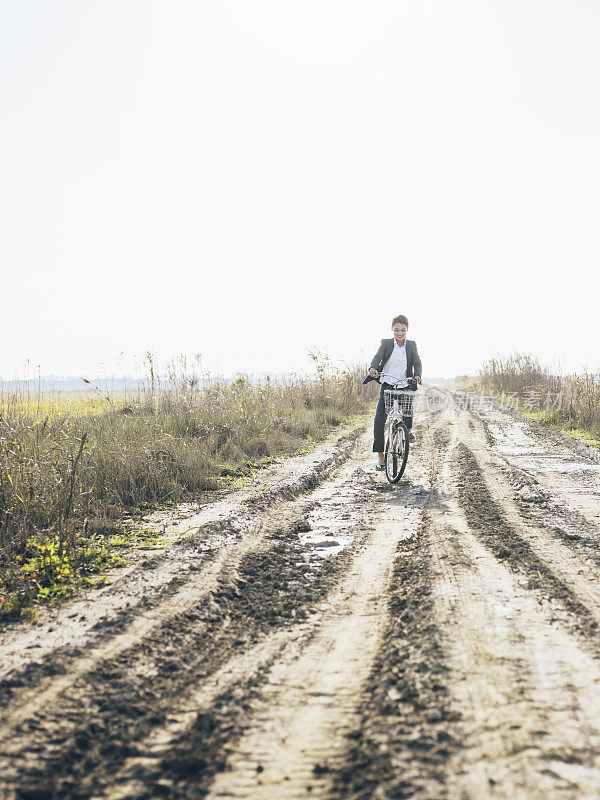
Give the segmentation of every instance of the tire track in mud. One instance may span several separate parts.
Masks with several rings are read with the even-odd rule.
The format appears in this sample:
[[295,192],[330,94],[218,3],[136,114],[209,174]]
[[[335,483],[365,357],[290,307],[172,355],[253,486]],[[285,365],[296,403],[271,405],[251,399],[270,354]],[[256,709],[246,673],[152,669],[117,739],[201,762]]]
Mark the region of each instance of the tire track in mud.
[[[301,551],[287,543],[275,546],[270,552],[248,558],[242,566],[239,579],[225,583],[212,595],[209,613],[200,611],[185,615],[162,630],[157,641],[148,640],[125,657],[107,663],[60,697],[60,711],[40,716],[25,731],[29,744],[27,749],[35,751],[36,740],[44,744],[44,764],[36,756],[31,771],[25,763],[20,766],[18,781],[29,793],[43,785],[49,798],[86,797],[104,790],[125,758],[134,758],[137,771],[150,753],[136,743],[172,719],[173,713],[197,683],[206,681],[233,654],[241,654],[258,646],[268,657],[270,646],[260,641],[279,629],[290,625],[294,617],[302,620],[327,593],[347,557],[343,555],[336,564],[327,562],[315,575],[303,568]],[[226,706],[227,692],[234,697],[243,695],[242,686],[237,685],[218,695],[210,718],[215,729],[207,732],[223,741],[225,732],[233,733],[236,716]],[[212,751],[210,768],[205,769],[204,780],[219,765],[218,755]],[[171,759],[174,771],[181,771],[187,760],[180,756]],[[223,706],[229,718],[226,723],[219,721],[218,704]],[[17,740],[18,751],[22,754],[24,749]],[[147,768],[146,781],[152,776]]]
[[[365,707],[373,709],[372,699],[361,701],[361,682],[367,677],[369,664],[379,664],[381,651],[376,648],[380,638],[369,635],[359,617],[328,598],[338,611],[350,615],[346,620],[333,617],[302,652],[291,652],[275,665],[255,701],[242,739],[236,743],[225,769],[213,784],[209,793],[210,798],[227,797],[275,798],[315,796],[350,796],[348,779],[351,774],[366,793],[381,780],[380,765],[371,760],[371,775],[361,778],[368,759],[366,752],[360,760],[355,752],[348,752],[342,733],[347,732],[347,740],[354,741],[360,734],[357,724]],[[383,537],[388,555],[382,558],[369,553],[366,563],[378,558],[379,581],[385,582],[386,569],[389,575],[387,588],[380,588],[369,603],[381,606],[379,612],[368,611],[383,629],[388,629],[390,584],[397,604],[391,606],[395,613],[406,604],[406,577],[416,578],[415,595],[387,649],[393,651],[394,673],[391,664],[385,668],[388,683],[406,670],[406,694],[414,703],[412,716],[406,725],[395,752],[404,752],[405,743],[412,743],[409,757],[412,762],[419,751],[424,763],[429,757],[431,741],[437,741],[440,761],[446,758],[447,723],[438,701],[443,688],[439,681],[434,681],[433,694],[429,699],[430,712],[427,721],[423,722],[420,703],[425,700],[423,660],[417,657],[405,668],[404,659],[406,651],[399,642],[399,631],[410,626],[414,636],[408,647],[418,649],[418,642],[424,641],[424,652],[429,650],[431,628],[417,609],[423,608],[420,579],[425,579],[427,554],[413,544],[423,503],[430,495],[419,481],[429,461],[416,451],[411,466],[409,480],[397,487],[378,482],[379,496],[373,505],[376,515],[397,523]],[[414,742],[414,723],[418,718],[422,734],[429,728],[435,729],[428,741]],[[380,667],[375,666],[371,683],[373,690],[381,689]],[[407,527],[407,519],[397,515],[403,509],[410,509],[414,522]],[[360,583],[354,575],[346,580],[353,591],[359,591]],[[364,539],[365,546],[373,547],[381,530]],[[322,676],[334,671],[338,674],[329,685]],[[400,535],[408,550],[401,545],[394,551],[394,540]],[[357,654],[354,662],[346,656],[349,645]],[[407,551],[421,557],[405,562]],[[421,459],[422,469],[415,469],[415,460]],[[393,701],[400,695],[392,688]],[[353,564],[349,571],[356,572]]]
[[[497,545],[496,556],[506,558],[517,566],[521,558],[530,564],[529,577],[533,585],[545,584],[548,595],[567,603],[584,624],[584,633],[593,632],[600,621],[600,590],[598,586],[596,565],[598,556],[591,559],[587,556],[587,549],[574,542],[566,543],[553,533],[549,536],[547,527],[539,527],[523,517],[513,492],[496,460],[488,448],[482,447],[480,430],[474,429],[473,436],[464,436],[470,447],[463,443],[458,458],[463,459],[464,475],[458,482],[458,495],[466,512],[470,513],[476,527],[485,530],[497,526],[498,532],[496,539],[488,537],[488,543]],[[501,537],[506,538],[506,548],[499,544]],[[478,526],[474,518],[479,514],[482,518]]]
[[[245,727],[250,701],[259,694],[255,687],[261,684],[275,661],[290,642],[289,631],[278,631],[239,656],[232,658],[186,697],[186,705],[169,714],[167,724],[150,732],[136,747],[140,755],[127,759],[112,779],[102,797],[112,800],[143,794],[151,786],[158,795],[168,787],[171,795],[196,797],[204,793],[213,774],[225,767],[225,754],[234,736],[231,731]],[[310,620],[294,629],[295,646],[301,647],[310,641],[316,630]]]
[[573,616],[573,623],[584,638],[597,634],[600,606],[596,602],[595,592],[581,591],[565,582],[560,575],[563,570],[557,575],[554,570],[556,565],[539,556],[533,544],[522,537],[522,531],[516,529],[508,522],[504,510],[495,501],[488,490],[484,474],[473,452],[462,442],[456,446],[457,470],[460,474],[456,481],[458,499],[470,527],[496,558],[504,563],[514,571],[528,579],[528,588],[533,589],[548,599],[561,602]]
[[427,430],[420,456],[421,478],[426,488],[422,497],[423,517],[417,531],[398,545],[388,592],[388,623],[360,704],[360,723],[349,733],[344,765],[335,774],[333,796],[351,800],[402,798],[441,800],[447,796],[445,766],[452,753],[461,746],[457,732],[458,713],[451,707],[448,683],[448,668],[443,646],[444,632],[438,622],[433,599],[435,572],[432,567],[436,561],[434,546],[436,531],[432,510],[440,505],[439,465],[446,456],[450,438],[439,414],[426,417]]
[[[539,528],[559,539],[580,557],[597,568],[600,567],[600,515],[594,521],[560,497],[551,494],[550,489],[542,484],[532,471],[516,464],[508,456],[495,453],[499,443],[506,445],[510,440],[511,431],[494,425],[482,414],[476,414],[482,432],[478,438],[485,436],[486,440],[492,442],[493,462],[495,470],[512,490],[512,496],[508,498],[514,509],[530,526]],[[556,431],[543,427],[531,420],[525,418],[517,420],[518,425],[527,427],[530,433],[526,435],[536,448],[540,446],[535,443],[541,439],[545,446],[550,441],[550,447],[566,451],[581,462],[584,468],[600,463],[600,451]]]
[[[595,789],[600,783],[600,760],[598,756],[600,707],[598,696],[600,677],[596,649],[590,648],[572,611],[564,611],[565,603],[546,602],[544,593],[525,586],[516,565],[496,556],[498,530],[485,530],[486,509],[496,527],[498,509],[491,505],[476,466],[465,474],[458,453],[462,448],[469,452],[459,433],[466,429],[458,424],[453,427],[453,443],[442,471],[442,494],[444,501],[437,513],[435,604],[439,623],[445,634],[442,644],[450,672],[448,680],[452,708],[461,716],[455,727],[461,745],[451,753],[446,766],[446,795],[471,800],[526,797],[530,800],[595,796]],[[457,483],[470,487],[469,504],[479,504],[479,514],[470,518],[457,498]]]
[[430,544],[428,525],[426,520],[417,535],[399,547],[391,585],[389,610],[393,621],[385,635],[383,644],[376,660],[376,668],[369,678],[365,698],[361,703],[363,717],[359,726],[347,737],[356,742],[346,753],[345,765],[336,776],[334,796],[357,800],[369,800],[374,797],[389,798],[445,798],[445,765],[452,751],[460,745],[454,729],[459,716],[450,706],[447,685],[448,670],[441,645],[443,635],[436,622],[431,601]]
[[[328,791],[330,776],[345,744],[339,727],[347,727],[353,714],[362,678],[373,656],[379,637],[378,627],[385,618],[385,582],[397,539],[406,534],[407,514],[419,513],[420,487],[411,487],[393,517],[401,524],[375,527],[373,533],[366,533],[352,553],[352,559],[345,567],[338,583],[327,597],[323,616],[314,632],[299,645],[295,634],[265,674],[261,685],[245,699],[248,705],[236,721],[241,733],[222,747],[228,754],[227,765],[219,764],[220,771],[209,791],[209,797],[304,797],[309,790],[317,797]],[[187,730],[173,753],[164,756],[149,788],[146,777],[144,785],[152,795],[160,780],[169,782],[169,797],[197,797],[203,789],[196,774],[187,774],[184,782],[172,765],[193,763],[203,751],[195,736]],[[133,780],[105,795],[113,800],[136,795],[142,787]],[[376,501],[390,501],[387,492]]]
[[263,687],[260,700],[254,704],[253,720],[228,760],[227,769],[218,775],[207,794],[210,799],[233,797],[254,799],[278,797],[285,798],[305,797],[308,790],[322,797],[329,789],[329,775],[343,756],[344,742],[341,734],[352,729],[356,701],[375,655],[380,638],[380,626],[385,620],[385,599],[388,569],[398,541],[411,533],[413,515],[401,503],[393,510],[388,503],[389,514],[384,524],[377,524],[369,535],[347,571],[347,575],[328,599],[330,610],[325,613],[318,633],[302,651],[292,648],[275,664]]
[[[596,796],[600,784],[599,671],[591,615],[575,598],[570,604],[559,581],[553,584],[561,600],[548,599],[545,585],[540,591],[529,579],[539,577],[534,558],[515,557],[512,562],[497,548],[521,542],[486,489],[485,477],[469,447],[477,426],[463,427],[452,413],[448,419],[450,435],[440,426],[434,433],[439,458],[432,457],[430,491],[418,540],[406,543],[415,547],[412,557],[425,560],[415,571],[423,585],[414,593],[416,615],[406,620],[398,610],[396,626],[406,623],[405,631],[416,631],[415,641],[404,633],[405,650],[395,673],[386,669],[390,662],[384,646],[369,691],[369,702],[345,771],[338,777],[336,798],[460,798],[466,800],[525,797],[529,800]],[[423,672],[415,671],[418,697],[424,699],[421,708],[407,707],[405,692],[411,681],[410,658],[420,658]],[[410,557],[401,564],[408,572],[401,589],[403,601],[412,601]],[[457,456],[464,447],[471,470]],[[469,519],[463,504],[466,497],[473,513]],[[523,563],[527,564],[527,581],[523,580]],[[440,740],[434,739],[437,718]]]
[[[263,523],[259,538],[254,536],[252,549],[244,553],[238,564],[222,571],[212,592],[205,585],[206,602],[198,606],[198,598],[150,629],[116,655],[93,658],[97,668],[67,673],[59,686],[54,685],[52,698],[61,704],[44,710],[40,701],[18,709],[17,731],[8,743],[5,730],[2,761],[10,762],[3,772],[6,796],[80,797],[89,797],[91,792],[102,791],[125,758],[144,758],[144,753],[137,752],[135,743],[147,736],[153,728],[163,726],[169,715],[196,683],[209,677],[230,655],[252,648],[258,640],[307,616],[336,583],[350,556],[350,550],[315,564],[309,548],[294,538],[295,524],[317,500],[312,495],[281,508]],[[218,739],[219,724],[213,724],[207,736]],[[327,490],[332,492],[335,506],[336,478]],[[235,726],[231,724],[224,727],[231,736]],[[215,756],[213,770],[218,768],[219,759]],[[99,772],[90,768],[102,764]],[[212,770],[206,769],[205,781]],[[340,482],[349,479],[342,474]]]
[[530,525],[539,527],[568,544],[579,554],[600,566],[600,529],[579,512],[567,508],[549,495],[545,488],[535,477],[523,469],[507,463],[506,466],[502,465],[499,469],[513,492],[513,498],[520,514]]

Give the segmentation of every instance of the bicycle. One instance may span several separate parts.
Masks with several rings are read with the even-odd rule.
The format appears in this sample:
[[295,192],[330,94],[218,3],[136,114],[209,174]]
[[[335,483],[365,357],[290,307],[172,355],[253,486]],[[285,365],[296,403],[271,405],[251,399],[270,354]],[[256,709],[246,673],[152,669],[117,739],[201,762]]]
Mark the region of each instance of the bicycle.
[[392,384],[390,389],[384,389],[384,398],[387,415],[385,426],[386,441],[384,455],[385,471],[388,481],[393,484],[398,482],[405,470],[409,452],[409,430],[404,420],[405,416],[412,417],[415,403],[416,381],[412,390],[392,388],[397,384]]

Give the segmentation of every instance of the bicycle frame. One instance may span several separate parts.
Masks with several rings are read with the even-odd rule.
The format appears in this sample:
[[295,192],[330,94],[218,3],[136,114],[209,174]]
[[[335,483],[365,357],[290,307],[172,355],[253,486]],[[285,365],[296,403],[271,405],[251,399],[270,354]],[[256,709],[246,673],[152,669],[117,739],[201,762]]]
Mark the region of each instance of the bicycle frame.
[[390,388],[385,390],[385,401],[388,412],[385,427],[386,440],[385,453],[386,475],[390,483],[396,483],[404,473],[409,451],[409,432],[404,420],[405,416],[410,417],[413,413],[414,391],[405,391],[404,387],[400,388],[393,384]]

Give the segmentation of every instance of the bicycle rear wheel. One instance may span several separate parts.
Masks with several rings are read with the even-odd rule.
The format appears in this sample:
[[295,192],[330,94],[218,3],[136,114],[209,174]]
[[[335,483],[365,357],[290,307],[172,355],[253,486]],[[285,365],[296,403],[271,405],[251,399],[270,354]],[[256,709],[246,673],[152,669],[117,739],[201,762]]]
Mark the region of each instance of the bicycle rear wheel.
[[391,483],[397,483],[402,476],[406,466],[409,450],[409,433],[405,423],[396,423],[393,426],[386,442],[385,451],[385,470],[387,479]]

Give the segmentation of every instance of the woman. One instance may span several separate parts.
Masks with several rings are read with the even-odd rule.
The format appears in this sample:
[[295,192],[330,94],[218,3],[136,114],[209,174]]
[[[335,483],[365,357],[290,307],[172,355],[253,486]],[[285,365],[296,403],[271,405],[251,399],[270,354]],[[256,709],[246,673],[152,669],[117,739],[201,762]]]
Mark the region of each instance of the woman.
[[[393,339],[381,339],[381,344],[371,363],[367,380],[379,378],[382,385],[374,421],[374,437],[373,452],[377,452],[379,461],[375,469],[384,470],[384,427],[386,418],[384,392],[391,384],[400,381],[399,388],[408,387],[408,378],[414,377],[419,384],[422,382],[422,366],[415,341],[405,339],[408,331],[408,318],[403,315],[397,315],[392,321]],[[410,430],[412,426],[412,417],[404,417],[404,421]],[[410,435],[410,442],[415,442],[415,437],[411,430]]]

